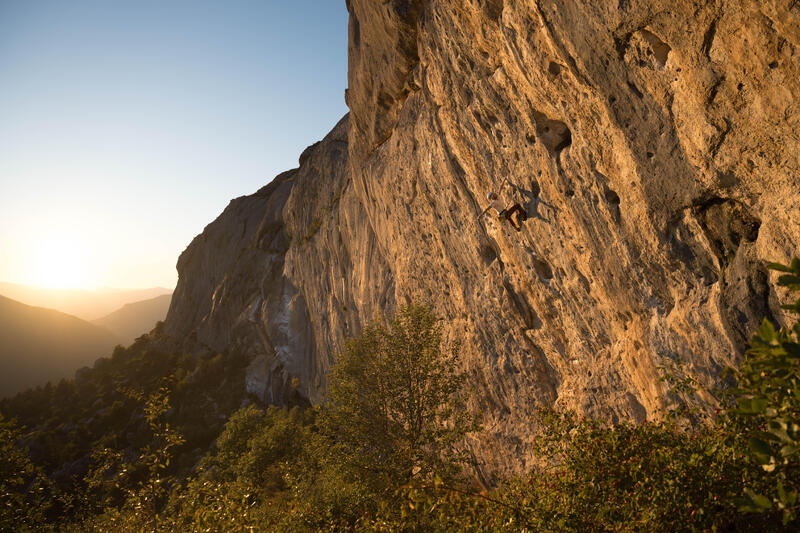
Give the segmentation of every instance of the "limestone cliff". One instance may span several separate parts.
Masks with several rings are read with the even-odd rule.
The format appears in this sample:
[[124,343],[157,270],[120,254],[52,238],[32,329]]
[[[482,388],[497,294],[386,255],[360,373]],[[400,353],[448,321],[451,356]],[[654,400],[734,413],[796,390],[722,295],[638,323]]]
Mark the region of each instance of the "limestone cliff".
[[[166,323],[166,332],[194,350],[238,346],[253,356],[247,387],[268,402],[282,403],[295,395],[318,401],[333,352],[375,312],[416,298],[428,300],[446,321],[448,337],[461,340],[475,409],[484,415],[484,432],[469,443],[487,475],[524,470],[531,437],[530,414],[541,404],[554,404],[613,420],[651,417],[662,403],[657,367],[680,355],[703,382],[716,383],[721,369],[740,358],[746,337],[763,315],[780,317],[763,260],[786,260],[800,249],[800,2],[785,1],[673,1],[350,0],[348,117],[300,157],[300,168],[281,175],[254,195],[236,200],[187,249],[178,262],[180,279]],[[511,199],[525,205],[529,215],[520,232],[493,216],[478,218],[488,193],[500,189],[508,175]]]

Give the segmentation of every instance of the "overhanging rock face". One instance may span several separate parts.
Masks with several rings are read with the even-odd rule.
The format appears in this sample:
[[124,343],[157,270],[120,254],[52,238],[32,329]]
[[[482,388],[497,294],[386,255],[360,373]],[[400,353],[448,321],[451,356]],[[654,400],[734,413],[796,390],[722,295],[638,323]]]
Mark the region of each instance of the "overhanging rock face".
[[[194,350],[239,347],[253,356],[247,387],[267,401],[281,404],[296,395],[319,401],[332,354],[376,312],[415,299],[427,300],[445,320],[448,339],[460,341],[473,398],[471,408],[484,415],[484,432],[469,443],[487,476],[524,470],[532,437],[531,414],[544,403],[614,420],[652,417],[663,403],[658,367],[680,355],[702,383],[715,384],[722,368],[739,360],[747,337],[763,316],[781,317],[764,260],[786,260],[800,251],[800,7],[787,2],[639,2],[567,1],[563,2],[350,0],[349,114],[325,139],[302,154],[300,168],[284,174],[253,196],[238,199],[190,245],[178,263],[180,276],[165,330]],[[530,215],[519,233],[495,217],[478,218],[490,191],[497,191],[508,175],[507,203],[520,202]]]

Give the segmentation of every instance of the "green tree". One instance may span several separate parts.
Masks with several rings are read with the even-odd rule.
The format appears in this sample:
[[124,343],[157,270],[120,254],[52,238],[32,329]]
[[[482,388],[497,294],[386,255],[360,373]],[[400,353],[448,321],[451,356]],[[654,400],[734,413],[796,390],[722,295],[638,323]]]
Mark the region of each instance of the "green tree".
[[328,399],[323,408],[322,421],[338,442],[348,461],[361,471],[375,474],[382,483],[393,485],[407,482],[414,476],[424,479],[433,475],[452,476],[458,471],[461,456],[453,453],[452,446],[473,428],[463,408],[460,395],[465,375],[459,370],[458,345],[447,347],[443,345],[441,324],[430,308],[424,305],[413,304],[402,308],[386,326],[378,319],[366,327],[359,336],[348,341],[343,351],[337,358],[329,379]]
[[[737,408],[734,412],[750,427],[748,443],[750,457],[767,473],[761,483],[745,488],[741,509],[747,511],[780,513],[784,524],[796,519],[800,489],[800,399],[800,318],[790,326],[778,329],[765,318],[759,330],[750,341],[750,347],[738,372],[738,384],[734,392]],[[789,266],[771,262],[767,267],[784,273],[778,279],[778,285],[786,288],[791,293],[800,292],[800,259],[795,258]],[[781,306],[790,313],[800,317],[800,297],[796,302]]]
[[464,454],[455,451],[455,444],[476,425],[466,413],[462,401],[464,376],[459,367],[458,345],[444,345],[440,322],[428,306],[410,305],[400,309],[391,320],[376,319],[364,328],[359,336],[349,340],[336,358],[328,380],[327,400],[317,410],[316,425],[285,473],[296,505],[289,518],[309,529],[324,527],[357,528],[366,518],[377,513],[388,517],[397,511],[399,494],[410,484],[423,484],[436,479],[455,480],[465,460]]
[[239,481],[268,493],[275,493],[285,489],[282,463],[292,459],[308,437],[313,418],[313,410],[298,408],[286,409],[270,406],[265,411],[252,405],[238,411],[230,418],[216,443],[216,453],[208,456],[201,462],[200,471],[204,473],[212,473],[214,479],[226,482]]
[[174,493],[168,509],[173,521],[173,529],[178,531],[197,530],[251,531],[259,526],[273,531],[279,515],[287,513],[286,505],[287,493],[284,478],[288,463],[292,463],[308,441],[314,410],[295,407],[289,410],[272,406],[264,410],[252,405],[236,412],[228,421],[216,442],[216,450],[201,461],[196,475],[189,480],[185,489]]
[[41,493],[45,488],[41,473],[31,462],[27,451],[18,444],[20,432],[14,423],[5,419],[0,413],[0,531],[35,531],[44,524],[44,507]]
[[[138,457],[130,462],[123,451],[109,448],[97,448],[92,455],[95,465],[85,477],[89,490],[100,498],[100,508],[105,514],[88,520],[83,526],[86,530],[138,530],[139,526],[145,530],[159,530],[159,512],[165,503],[175,480],[165,474],[175,449],[184,443],[183,437],[165,419],[170,407],[169,397],[170,390],[163,386],[146,396],[139,391],[127,390],[129,396],[143,403],[144,417],[151,433],[150,439],[139,451]],[[115,508],[112,493],[120,492],[124,500],[121,508]]]

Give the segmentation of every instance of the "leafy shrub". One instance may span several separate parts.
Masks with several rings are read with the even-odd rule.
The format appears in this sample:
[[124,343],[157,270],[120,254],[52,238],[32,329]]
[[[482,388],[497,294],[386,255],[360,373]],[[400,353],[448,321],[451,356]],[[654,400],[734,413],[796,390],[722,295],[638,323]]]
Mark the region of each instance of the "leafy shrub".
[[287,464],[294,462],[305,446],[312,428],[313,410],[296,407],[289,410],[272,406],[264,410],[250,406],[239,410],[230,418],[215,445],[215,449],[202,460],[195,475],[189,481],[185,489],[173,493],[167,514],[176,530],[204,530],[249,531],[251,527],[275,525],[279,515],[287,513],[283,505],[286,500],[285,472],[288,468]]
[[[147,468],[136,460],[141,450],[160,446],[144,412],[144,400],[164,386],[169,388],[170,407],[160,419],[182,435],[186,442],[171,449],[171,459],[160,477],[169,482],[183,480],[221,431],[225,419],[240,406],[244,397],[244,369],[249,361],[234,351],[208,360],[164,350],[159,339],[142,337],[128,348],[117,347],[110,358],[100,360],[93,368],[83,372],[80,380],[65,380],[26,391],[14,397],[0,400],[0,413],[17,420],[23,440],[30,451],[30,461],[47,477],[46,489],[40,492],[47,519],[61,524],[73,520],[80,524],[85,518],[102,510],[123,505],[126,491],[147,476]],[[104,482],[89,488],[86,476],[90,468],[98,468],[101,460],[109,467],[103,476]],[[130,467],[118,488],[110,481],[126,465]],[[139,400],[129,393],[133,390],[139,391]]]
[[46,484],[40,471],[32,463],[26,450],[18,444],[22,434],[14,423],[3,418],[0,413],[0,531],[34,531],[45,524],[44,492]]
[[227,482],[242,481],[260,490],[272,493],[286,489],[282,465],[299,453],[308,438],[315,414],[312,410],[295,407],[289,410],[271,406],[264,411],[252,405],[237,412],[230,418],[216,443],[216,453],[210,454],[201,462],[200,470],[211,474],[215,480]]
[[[182,437],[164,418],[170,407],[168,388],[162,387],[145,398],[142,394],[132,391],[128,393],[143,404],[144,416],[152,436],[132,461],[124,453],[108,448],[98,448],[92,453],[95,465],[86,477],[89,494],[96,493],[101,504],[99,508],[100,515],[85,521],[86,529],[102,531],[127,529],[132,518],[140,528],[157,530],[159,521],[159,514],[175,482],[173,477],[165,475],[173,454],[173,449],[185,443]],[[117,509],[110,497],[114,492],[118,492],[122,498],[121,508]]]
[[[738,385],[735,391],[737,408],[735,412],[751,428],[748,434],[749,456],[766,472],[760,484],[746,487],[740,505],[743,510],[753,512],[780,513],[784,524],[797,519],[800,487],[800,370],[800,318],[792,326],[777,329],[765,318],[750,343],[750,347],[738,372]],[[778,278],[778,285],[787,288],[791,294],[800,291],[800,260],[794,259],[789,266],[771,262],[769,268],[785,273]],[[781,306],[790,313],[800,316],[800,297],[796,302]]]

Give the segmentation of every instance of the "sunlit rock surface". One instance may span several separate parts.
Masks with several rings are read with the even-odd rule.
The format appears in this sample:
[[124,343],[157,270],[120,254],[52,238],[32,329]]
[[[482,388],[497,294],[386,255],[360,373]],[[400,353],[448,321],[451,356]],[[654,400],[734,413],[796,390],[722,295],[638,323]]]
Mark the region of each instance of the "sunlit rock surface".
[[[559,2],[350,0],[349,114],[325,139],[302,154],[300,168],[283,174],[252,196],[236,199],[185,251],[178,263],[180,277],[165,330],[192,351],[218,351],[235,345],[252,356],[247,388],[268,402],[283,403],[300,397],[319,401],[333,353],[376,312],[415,299],[427,300],[445,320],[447,337],[461,342],[474,410],[483,414],[484,431],[469,442],[485,477],[522,471],[528,464],[532,414],[539,405],[552,404],[611,420],[652,418],[663,402],[658,367],[679,356],[704,384],[716,383],[722,369],[740,359],[748,335],[764,315],[782,318],[764,260],[786,260],[800,251],[800,5],[790,1],[658,2],[575,0]],[[498,191],[509,176],[508,202],[521,202],[530,214],[520,233],[494,216],[479,217],[490,191]]]

